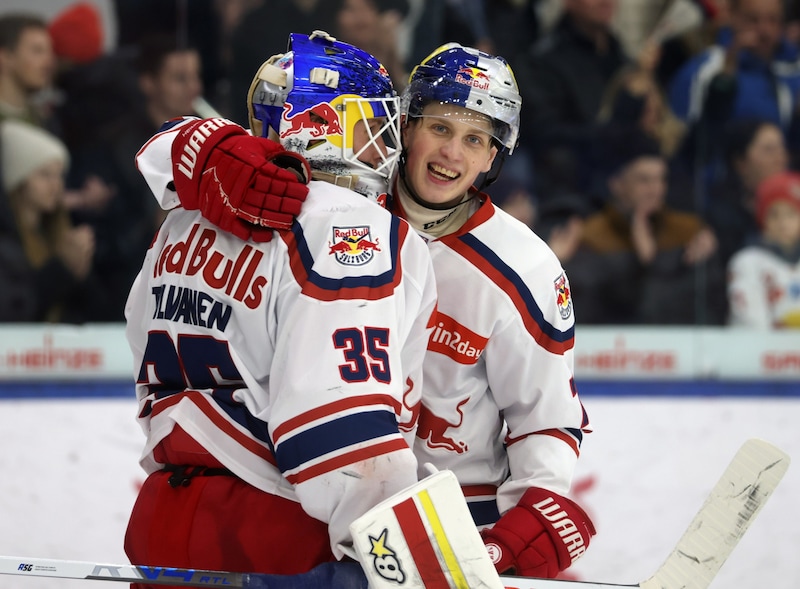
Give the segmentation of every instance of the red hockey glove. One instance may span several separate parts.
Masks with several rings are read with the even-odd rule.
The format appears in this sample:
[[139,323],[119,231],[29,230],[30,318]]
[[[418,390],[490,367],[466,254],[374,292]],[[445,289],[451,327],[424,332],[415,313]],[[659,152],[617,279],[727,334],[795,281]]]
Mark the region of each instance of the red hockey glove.
[[595,534],[594,526],[584,511],[572,500],[541,488],[529,488],[517,505],[500,518],[492,528],[483,530],[481,535],[493,562],[499,574],[511,572],[518,575],[545,578],[554,578],[573,563],[588,548],[591,536]]
[[196,121],[182,127],[172,145],[173,176],[176,190],[182,205],[187,209],[199,209],[204,217],[222,229],[230,232],[243,240],[252,239],[258,242],[266,242],[272,238],[273,229],[289,229],[308,193],[307,183],[310,177],[310,168],[304,158],[298,154],[286,151],[280,144],[269,139],[251,136],[242,127],[224,119],[215,118]]

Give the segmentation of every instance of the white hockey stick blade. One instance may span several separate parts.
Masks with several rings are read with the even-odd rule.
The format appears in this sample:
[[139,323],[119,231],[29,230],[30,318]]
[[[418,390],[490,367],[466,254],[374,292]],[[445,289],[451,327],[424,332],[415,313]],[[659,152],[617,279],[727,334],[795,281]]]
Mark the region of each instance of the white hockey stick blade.
[[708,496],[705,502],[665,562],[653,576],[640,584],[643,589],[703,589],[707,588],[775,489],[788,469],[790,462],[789,455],[767,442],[757,439],[751,439],[743,444]]
[[[788,468],[791,459],[786,453],[765,441],[752,439],[744,443],[725,470],[673,551],[652,577],[638,584],[619,584],[500,576],[506,589],[706,589],[773,492]],[[264,586],[263,582],[269,575],[247,574],[161,567],[101,564],[89,562],[8,556],[0,556],[0,574],[110,581],[143,582],[153,585],[169,585],[189,587],[226,587],[230,589],[244,589]]]
[[638,584],[630,585],[502,577],[507,588],[526,589],[613,589],[628,588],[655,589],[706,589],[719,571],[781,480],[790,465],[790,456],[773,445],[760,439],[749,439],[742,445],[717,482],[674,549],[654,575]]

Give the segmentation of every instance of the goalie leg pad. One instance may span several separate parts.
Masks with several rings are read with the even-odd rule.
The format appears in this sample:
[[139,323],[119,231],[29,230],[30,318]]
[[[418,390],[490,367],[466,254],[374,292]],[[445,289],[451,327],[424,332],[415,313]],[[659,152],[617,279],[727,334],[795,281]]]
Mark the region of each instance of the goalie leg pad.
[[503,589],[503,585],[491,561],[473,521],[459,484],[451,471],[440,471],[384,501],[351,524],[354,556],[362,565],[372,589],[396,589],[400,586],[410,589],[430,587],[481,587],[487,589]]

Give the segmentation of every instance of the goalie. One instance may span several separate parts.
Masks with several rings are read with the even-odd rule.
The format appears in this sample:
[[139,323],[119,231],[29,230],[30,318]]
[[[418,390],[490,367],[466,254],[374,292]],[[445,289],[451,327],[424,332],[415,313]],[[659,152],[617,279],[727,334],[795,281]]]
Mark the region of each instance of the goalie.
[[[350,541],[349,525],[374,505],[417,482],[417,463],[411,448],[421,385],[421,366],[436,301],[430,257],[422,239],[406,223],[372,201],[384,193],[398,151],[398,104],[387,73],[371,55],[322,34],[293,35],[287,53],[267,62],[256,76],[253,92],[262,92],[262,82],[274,88],[270,104],[258,103],[259,128],[255,136],[225,119],[172,121],[138,153],[137,164],[162,207],[170,210],[147,254],[126,303],[126,335],[134,356],[139,422],[147,438],[140,462],[147,474],[127,526],[125,549],[132,564],[294,575],[340,558]],[[305,159],[262,136],[269,132],[282,136],[284,145],[306,146]]]

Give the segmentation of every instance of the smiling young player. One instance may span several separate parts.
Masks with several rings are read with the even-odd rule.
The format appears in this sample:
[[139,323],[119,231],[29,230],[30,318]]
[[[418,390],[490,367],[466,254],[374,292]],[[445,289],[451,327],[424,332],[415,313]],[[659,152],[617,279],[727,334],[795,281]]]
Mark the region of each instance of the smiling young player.
[[402,150],[390,208],[406,220],[426,239],[432,256],[438,295],[438,316],[425,358],[422,405],[415,449],[420,465],[427,462],[456,473],[497,570],[526,576],[555,577],[587,549],[595,528],[583,510],[567,497],[588,420],[573,382],[574,315],[567,277],[554,253],[530,229],[493,205],[490,198],[474,186],[481,176],[486,186],[497,177],[502,158],[517,145],[521,100],[513,73],[504,60],[457,44],[444,44],[414,69],[402,98]]

